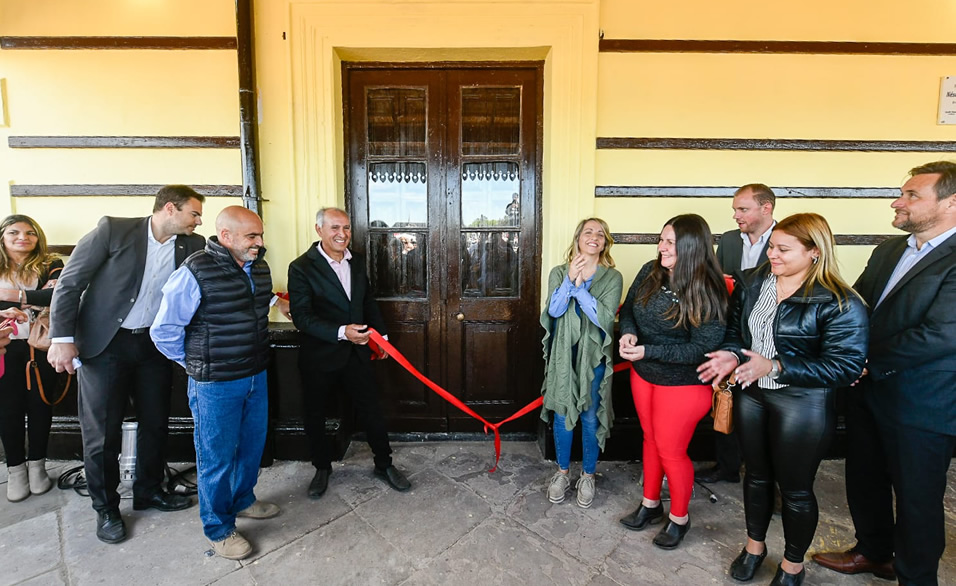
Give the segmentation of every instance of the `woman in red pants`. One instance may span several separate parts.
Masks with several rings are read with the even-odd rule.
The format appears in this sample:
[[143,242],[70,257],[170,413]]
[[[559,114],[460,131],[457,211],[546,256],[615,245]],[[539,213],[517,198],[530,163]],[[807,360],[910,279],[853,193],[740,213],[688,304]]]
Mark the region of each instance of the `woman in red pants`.
[[678,546],[690,527],[688,507],[692,492],[694,467],[686,451],[697,424],[710,410],[712,388],[700,382],[695,368],[706,360],[705,354],[717,348],[723,340],[728,300],[727,287],[712,247],[712,233],[703,218],[693,213],[674,217],[666,223],[660,235],[657,259],[644,265],[629,290],[620,312],[620,356],[632,362],[631,381],[633,397],[643,431],[643,499],[636,511],[620,520],[627,528],[638,531],[664,520],[660,497],[664,474],[668,478],[671,497],[670,518],[652,542],[659,547],[672,550]]

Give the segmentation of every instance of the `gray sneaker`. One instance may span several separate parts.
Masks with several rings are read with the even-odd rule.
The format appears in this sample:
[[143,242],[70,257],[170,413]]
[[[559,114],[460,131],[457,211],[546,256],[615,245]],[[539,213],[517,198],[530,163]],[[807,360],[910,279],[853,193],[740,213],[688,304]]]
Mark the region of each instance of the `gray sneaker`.
[[582,508],[589,508],[592,504],[595,493],[595,480],[594,475],[587,475],[582,473],[575,486],[577,494],[576,499],[578,506]]
[[556,504],[564,501],[566,494],[570,487],[569,473],[564,473],[559,470],[552,476],[548,490],[548,497],[550,502]]

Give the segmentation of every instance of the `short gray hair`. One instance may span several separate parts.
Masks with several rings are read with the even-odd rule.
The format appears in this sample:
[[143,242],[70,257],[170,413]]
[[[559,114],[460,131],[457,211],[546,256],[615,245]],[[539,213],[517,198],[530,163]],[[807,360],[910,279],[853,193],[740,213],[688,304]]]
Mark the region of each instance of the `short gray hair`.
[[324,222],[324,218],[327,212],[332,211],[336,211],[342,214],[348,218],[348,214],[343,209],[336,207],[322,207],[316,214],[316,218],[315,222],[317,226],[321,227]]

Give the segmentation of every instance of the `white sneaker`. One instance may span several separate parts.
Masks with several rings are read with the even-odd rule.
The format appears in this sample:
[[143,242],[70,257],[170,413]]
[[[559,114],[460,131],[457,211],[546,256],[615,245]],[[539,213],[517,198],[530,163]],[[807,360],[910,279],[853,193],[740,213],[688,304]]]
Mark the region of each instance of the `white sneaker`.
[[252,550],[251,544],[237,532],[233,531],[229,536],[219,541],[210,541],[213,549],[216,554],[221,557],[232,560],[239,560],[244,559],[249,556]]
[[45,468],[45,459],[39,459],[34,461],[28,461],[27,464],[30,492],[35,495],[43,494],[47,492],[52,488],[53,484]]
[[589,508],[592,504],[595,493],[595,480],[594,475],[587,475],[582,472],[580,477],[575,486],[577,494],[576,499],[578,506],[582,508]]
[[548,490],[548,497],[550,502],[556,504],[564,501],[566,494],[570,487],[569,473],[562,472],[559,470],[552,476]]

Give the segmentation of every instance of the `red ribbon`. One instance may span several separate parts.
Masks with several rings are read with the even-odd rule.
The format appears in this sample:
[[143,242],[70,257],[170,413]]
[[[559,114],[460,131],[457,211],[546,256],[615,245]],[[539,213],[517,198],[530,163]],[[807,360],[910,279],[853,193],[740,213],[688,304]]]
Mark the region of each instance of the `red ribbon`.
[[[420,381],[448,402],[460,410],[484,424],[484,432],[488,434],[489,428],[494,433],[495,463],[489,473],[495,472],[500,458],[501,444],[499,429],[501,425],[517,419],[542,406],[543,398],[538,398],[507,418],[497,423],[491,423],[470,408],[459,399],[423,374],[408,361],[400,352],[373,328],[369,328],[370,338],[370,345],[374,344],[383,349],[399,364]],[[624,362],[614,365],[613,372],[619,372],[630,367],[630,362]]]

